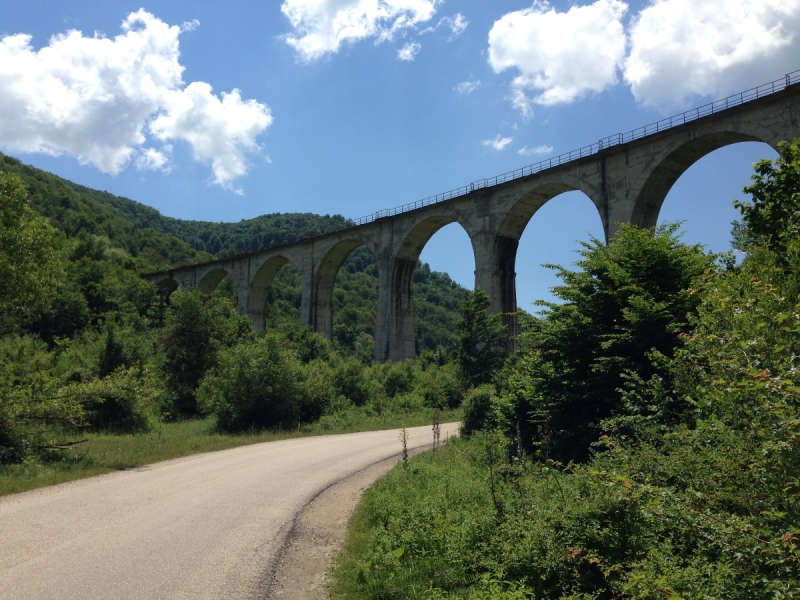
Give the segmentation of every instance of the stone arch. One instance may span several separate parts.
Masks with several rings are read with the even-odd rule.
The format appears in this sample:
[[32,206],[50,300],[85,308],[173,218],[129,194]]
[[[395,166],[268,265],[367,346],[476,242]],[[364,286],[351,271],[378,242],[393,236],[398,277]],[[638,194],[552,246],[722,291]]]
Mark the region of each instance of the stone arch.
[[246,311],[253,325],[255,330],[259,332],[265,330],[265,306],[269,290],[276,275],[285,265],[291,262],[289,258],[281,255],[277,255],[266,260],[258,269],[255,275],[250,282]]
[[170,277],[159,280],[156,284],[156,287],[159,294],[163,294],[165,298],[168,297],[180,287],[177,281],[171,277]]
[[[513,202],[501,218],[497,230],[487,235],[480,255],[476,254],[476,285],[487,293],[492,303],[493,310],[503,314],[503,320],[512,336],[516,336],[519,332],[518,322],[515,314],[517,310],[516,283],[516,261],[520,238],[533,217],[546,203],[567,192],[578,191],[586,195],[598,211],[601,221],[604,221],[597,198],[598,192],[591,184],[591,176],[583,178],[576,175],[573,181],[540,181]],[[508,349],[512,350],[515,344],[511,343]]]
[[333,340],[333,291],[337,276],[344,262],[353,251],[360,247],[365,245],[375,254],[371,245],[358,238],[348,238],[338,242],[327,251],[317,267],[313,283],[313,290],[311,324],[315,331],[326,336],[329,340]]
[[433,214],[413,223],[400,240],[396,250],[388,257],[388,261],[379,272],[381,280],[379,291],[378,320],[375,339],[375,359],[379,361],[389,360],[397,361],[416,357],[416,352],[413,301],[413,278],[419,257],[425,245],[436,232],[443,227],[455,222],[459,223],[469,236],[475,257],[477,257],[475,237],[475,232],[461,220],[457,214]]
[[696,162],[705,156],[723,147],[742,142],[764,142],[777,149],[778,140],[773,133],[759,125],[747,122],[739,122],[737,127],[716,131],[712,131],[693,137],[688,140],[679,140],[661,154],[662,158],[656,160],[654,166],[647,175],[635,198],[631,219],[632,224],[642,227],[655,227],[662,205],[670,190],[680,177]]
[[403,237],[395,256],[399,259],[413,261],[415,266],[426,244],[439,230],[448,225],[455,223],[459,224],[469,237],[475,254],[475,245],[473,228],[466,224],[456,215],[432,215],[414,224],[410,231]]
[[503,218],[497,233],[498,236],[519,241],[527,225],[537,211],[549,201],[566,192],[577,191],[583,192],[593,203],[598,211],[599,216],[603,221],[603,214],[598,206],[597,191],[579,180],[573,183],[555,182],[543,183],[533,188],[514,202]]
[[225,269],[217,267],[210,270],[203,275],[197,286],[201,293],[206,294],[212,294],[221,281],[228,276],[234,277],[232,273]]

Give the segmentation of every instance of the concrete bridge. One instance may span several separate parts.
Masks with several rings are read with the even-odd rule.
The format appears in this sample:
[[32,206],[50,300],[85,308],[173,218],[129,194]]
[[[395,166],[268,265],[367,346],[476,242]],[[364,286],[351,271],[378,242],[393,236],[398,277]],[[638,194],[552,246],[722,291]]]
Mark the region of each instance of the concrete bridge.
[[[416,356],[412,290],[414,269],[425,244],[440,228],[457,221],[469,235],[475,258],[475,286],[488,293],[494,310],[507,314],[516,311],[515,264],[518,242],[528,222],[542,205],[565,191],[582,190],[593,202],[601,218],[607,241],[623,222],[643,227],[655,227],[662,204],[673,184],[693,163],[714,150],[737,142],[762,141],[776,149],[779,142],[800,136],[800,70],[781,79],[627,133],[614,135],[581,149],[490,179],[483,179],[459,189],[395,209],[377,212],[342,230],[282,246],[146,276],[168,294],[178,288],[196,288],[210,294],[224,277],[230,276],[238,289],[239,312],[249,316],[257,330],[264,329],[266,296],[275,275],[287,262],[296,266],[302,286],[301,323],[331,338],[333,329],[333,287],[339,268],[350,253],[365,244],[375,257],[379,277],[379,293],[374,356],[377,361],[400,360]],[[512,332],[516,331],[516,321],[509,315],[506,322]]]

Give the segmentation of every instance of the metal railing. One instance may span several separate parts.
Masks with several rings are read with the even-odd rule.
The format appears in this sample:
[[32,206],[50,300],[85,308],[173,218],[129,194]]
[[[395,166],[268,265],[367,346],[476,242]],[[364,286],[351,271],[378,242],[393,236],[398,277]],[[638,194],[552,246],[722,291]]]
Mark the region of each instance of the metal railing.
[[378,219],[397,215],[468,194],[476,190],[493,186],[538,173],[595,154],[611,147],[631,142],[696,120],[784,90],[791,85],[800,83],[800,69],[786,75],[782,78],[678,114],[660,120],[624,133],[620,133],[605,137],[592,144],[494,177],[480,179],[461,187],[414,202],[405,204],[394,208],[380,210],[367,216],[352,220],[353,226],[368,224]]
[[782,78],[649,124],[630,131],[605,137],[592,144],[494,177],[479,179],[467,185],[416,201],[392,208],[380,210],[361,218],[351,219],[325,233],[298,235],[294,241],[278,245],[250,249],[247,254],[289,245],[309,238],[336,232],[371,223],[379,219],[397,215],[466,195],[476,190],[494,186],[545,171],[585,157],[591,156],[611,147],[627,143],[674,128],[710,115],[774,94],[800,82],[800,69],[787,74]]

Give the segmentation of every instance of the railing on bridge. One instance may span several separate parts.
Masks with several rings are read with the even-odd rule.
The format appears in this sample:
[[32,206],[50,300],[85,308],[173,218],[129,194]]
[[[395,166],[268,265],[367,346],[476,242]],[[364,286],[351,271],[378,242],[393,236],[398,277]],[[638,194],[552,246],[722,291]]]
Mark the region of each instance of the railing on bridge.
[[493,186],[541,172],[584,157],[590,156],[610,147],[623,144],[649,136],[746,103],[782,91],[791,85],[800,83],[800,70],[787,74],[782,78],[684,112],[680,114],[668,117],[625,133],[620,133],[603,138],[595,143],[494,177],[480,179],[461,187],[414,202],[405,204],[394,208],[380,210],[367,216],[352,220],[353,226],[368,224],[378,219],[396,215],[465,195],[479,189]]
[[[800,69],[790,73],[779,79],[655,122],[624,133],[620,133],[603,138],[592,144],[494,177],[479,179],[467,185],[414,202],[388,209],[383,209],[369,215],[355,219],[349,219],[340,226],[326,233],[331,233],[370,223],[382,218],[393,216],[466,195],[476,190],[493,186],[538,173],[597,153],[611,147],[631,142],[696,120],[779,92],[792,85],[800,83]],[[313,236],[309,235],[299,235],[291,244]],[[281,245],[250,250],[254,252],[282,246]]]

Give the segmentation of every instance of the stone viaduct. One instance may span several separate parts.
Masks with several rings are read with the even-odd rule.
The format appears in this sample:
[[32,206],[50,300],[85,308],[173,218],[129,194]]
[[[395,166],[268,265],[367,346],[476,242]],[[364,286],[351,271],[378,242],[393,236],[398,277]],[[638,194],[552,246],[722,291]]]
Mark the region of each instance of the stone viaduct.
[[420,253],[429,239],[443,226],[456,222],[462,226],[471,240],[475,263],[475,286],[488,293],[494,310],[505,314],[511,332],[516,331],[516,319],[508,314],[516,311],[515,264],[518,242],[529,220],[546,202],[567,191],[580,190],[592,200],[600,216],[607,241],[623,222],[645,227],[655,227],[662,203],[674,183],[696,160],[721,147],[743,141],[762,141],[776,149],[779,142],[800,136],[800,70],[776,81],[627,133],[611,136],[586,147],[492,179],[480,180],[462,188],[392,210],[380,211],[344,229],[287,245],[148,275],[167,294],[179,288],[197,288],[210,294],[224,277],[230,276],[238,289],[239,312],[249,316],[257,330],[263,330],[266,295],[275,275],[287,262],[296,266],[302,285],[301,323],[331,338],[333,329],[333,289],[338,270],[351,251],[365,244],[375,257],[379,276],[379,294],[374,359],[396,361],[415,356],[415,334],[412,295],[413,275]]

